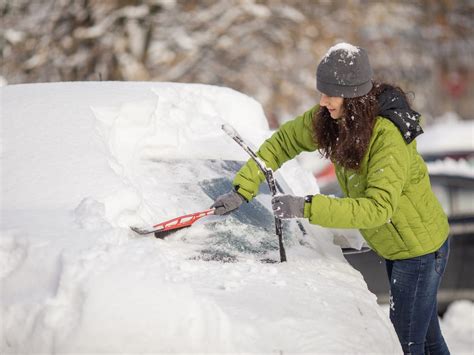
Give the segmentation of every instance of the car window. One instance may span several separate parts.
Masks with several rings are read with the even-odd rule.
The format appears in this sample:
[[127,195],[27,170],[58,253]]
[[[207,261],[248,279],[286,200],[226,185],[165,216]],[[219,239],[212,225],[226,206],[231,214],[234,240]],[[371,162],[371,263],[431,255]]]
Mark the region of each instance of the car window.
[[[194,259],[223,261],[232,263],[242,257],[253,255],[259,258],[266,258],[270,252],[278,252],[278,240],[275,233],[274,218],[271,209],[271,196],[267,183],[261,183],[259,195],[249,203],[243,203],[239,209],[227,216],[216,218],[216,222],[205,222],[199,230],[202,235],[202,228],[206,231],[202,237],[193,239],[195,243],[199,240]],[[235,175],[245,162],[226,160],[213,160],[209,159],[197,160],[166,160],[154,161],[153,170],[168,171],[167,178],[159,182],[175,194],[185,196],[189,200],[200,201],[198,200],[213,201],[220,195],[229,192],[232,188],[232,181]],[[294,221],[283,221],[285,244],[291,244],[291,240],[296,240],[304,235],[304,229]],[[193,233],[192,228],[185,233]]]

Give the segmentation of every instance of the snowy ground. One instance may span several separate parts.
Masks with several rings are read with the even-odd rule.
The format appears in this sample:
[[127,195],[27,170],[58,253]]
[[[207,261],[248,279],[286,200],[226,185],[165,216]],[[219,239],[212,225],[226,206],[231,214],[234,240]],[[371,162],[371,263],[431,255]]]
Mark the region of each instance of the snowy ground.
[[[252,99],[228,89],[198,85],[137,83],[64,83],[9,86],[1,89],[2,100],[1,138],[2,200],[0,240],[1,322],[0,353],[160,353],[173,352],[330,353],[399,354],[400,350],[396,336],[385,312],[377,306],[375,296],[369,292],[361,275],[347,264],[328,231],[313,226],[311,237],[286,237],[288,264],[268,264],[260,262],[262,249],[271,258],[278,254],[267,239],[273,234],[251,225],[246,226],[232,217],[180,231],[165,240],[137,236],[128,229],[128,225],[151,223],[188,212],[207,208],[213,200],[196,189],[192,182],[203,176],[212,181],[222,172],[199,164],[186,168],[165,168],[157,162],[213,159],[218,161],[245,160],[246,156],[218,127],[227,122],[256,145],[269,134],[261,106]],[[472,303],[459,303],[451,309],[443,323],[452,339],[456,339],[459,353],[472,349],[472,318],[460,325],[459,314],[472,313]],[[229,243],[221,248],[234,256],[233,262],[205,260],[203,251],[213,248],[226,236],[242,244]],[[318,189],[309,181],[294,188],[299,193]],[[284,174],[293,181],[297,167],[290,167]]]

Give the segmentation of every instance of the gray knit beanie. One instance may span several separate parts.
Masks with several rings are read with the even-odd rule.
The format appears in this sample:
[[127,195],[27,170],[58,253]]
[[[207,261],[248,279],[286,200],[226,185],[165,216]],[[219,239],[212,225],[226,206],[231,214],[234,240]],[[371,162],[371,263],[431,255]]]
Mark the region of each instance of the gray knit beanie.
[[328,96],[335,97],[351,98],[366,95],[372,88],[372,78],[373,74],[367,53],[363,48],[358,47],[345,43],[339,43],[328,50],[318,66],[316,75],[317,83],[317,89]]

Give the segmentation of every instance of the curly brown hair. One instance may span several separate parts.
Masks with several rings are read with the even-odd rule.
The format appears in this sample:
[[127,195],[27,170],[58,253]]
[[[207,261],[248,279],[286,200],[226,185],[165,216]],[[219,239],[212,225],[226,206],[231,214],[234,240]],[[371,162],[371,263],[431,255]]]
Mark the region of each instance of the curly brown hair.
[[368,148],[372,134],[373,129],[379,109],[377,98],[379,94],[387,88],[392,88],[398,90],[406,97],[402,90],[389,84],[374,83],[373,87],[369,93],[363,96],[354,98],[344,98],[343,103],[343,116],[338,119],[332,119],[327,108],[320,106],[319,110],[315,112],[313,119],[313,138],[317,144],[319,152],[326,158],[330,159],[335,163],[345,168],[358,171],[362,160]]

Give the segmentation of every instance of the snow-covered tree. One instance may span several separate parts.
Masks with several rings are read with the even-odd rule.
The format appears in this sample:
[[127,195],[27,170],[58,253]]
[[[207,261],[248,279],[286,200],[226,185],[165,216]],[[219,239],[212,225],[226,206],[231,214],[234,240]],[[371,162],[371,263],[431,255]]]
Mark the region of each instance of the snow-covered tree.
[[367,48],[377,77],[400,85],[405,89],[416,93],[415,106],[427,116],[440,114],[447,110],[455,110],[465,117],[474,117],[474,105],[468,96],[472,90],[473,50],[474,4],[470,1],[380,1],[222,0],[210,1],[142,0],[35,0],[2,0],[0,7],[2,17],[0,45],[3,58],[2,75],[8,83],[39,82],[75,80],[145,80],[207,83],[232,87],[257,98],[264,106],[271,124],[275,125],[307,108],[317,100],[314,76],[316,65],[329,47],[339,41],[349,41]]

